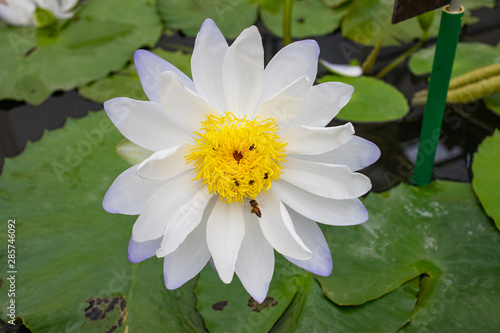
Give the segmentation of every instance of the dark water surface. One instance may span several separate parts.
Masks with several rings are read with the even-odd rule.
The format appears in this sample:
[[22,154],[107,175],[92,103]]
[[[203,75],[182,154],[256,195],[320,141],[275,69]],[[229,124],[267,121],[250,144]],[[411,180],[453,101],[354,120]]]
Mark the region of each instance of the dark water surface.
[[[89,112],[95,112],[102,109],[102,104],[92,102],[83,98],[75,91],[57,92],[41,105],[33,106],[20,102],[4,100],[0,102],[0,173],[3,168],[4,159],[22,153],[28,141],[37,141],[42,137],[45,130],[53,130],[64,126],[67,118],[82,118]],[[495,128],[500,128],[500,117],[487,109],[482,101],[473,104],[450,106],[446,108],[442,135],[438,148],[434,173],[435,178],[469,182],[472,175],[470,169],[473,154],[484,138],[493,133]],[[379,192],[389,189],[402,181],[410,182],[415,159],[423,111],[423,107],[412,107],[409,114],[401,120],[383,123],[354,123],[357,135],[372,141],[380,147],[382,155],[379,161],[363,171],[373,181],[373,190]],[[473,13],[482,19],[479,23],[463,28],[460,40],[464,42],[480,42],[495,45],[500,42],[500,9],[498,5],[493,9],[480,9]],[[329,35],[316,38],[321,48],[321,57],[333,63],[346,63],[349,62],[339,48],[340,43],[345,43],[357,50],[355,56],[361,63],[371,49],[343,39],[338,31]],[[386,76],[384,80],[398,88],[409,100],[416,91],[428,88],[426,78],[412,76],[405,62]],[[157,46],[171,50],[180,49],[189,51],[194,42],[194,38],[186,38],[180,35],[170,37],[163,36]],[[412,45],[408,44],[400,47],[389,47],[382,50],[373,72],[377,72]],[[267,63],[282,46],[281,40],[268,33],[262,25],[258,24],[262,34]],[[341,121],[333,120],[331,125],[339,125]],[[319,76],[327,73],[320,67]],[[435,40],[430,40],[427,44],[432,44]]]

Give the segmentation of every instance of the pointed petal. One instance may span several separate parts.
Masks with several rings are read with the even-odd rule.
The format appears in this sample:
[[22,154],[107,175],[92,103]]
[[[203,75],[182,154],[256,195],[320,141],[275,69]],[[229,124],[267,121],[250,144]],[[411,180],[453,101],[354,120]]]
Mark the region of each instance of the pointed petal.
[[188,155],[190,150],[196,147],[196,145],[191,143],[186,144],[159,151],[155,153],[139,165],[137,171],[137,175],[145,179],[160,180],[167,180],[181,173],[195,168],[192,164],[187,164],[184,156]]
[[295,118],[301,112],[310,87],[310,79],[306,76],[302,76],[284,88],[268,100],[264,102],[257,112],[257,116],[262,120],[273,118],[277,121],[279,128],[283,128],[287,126],[293,118]]
[[129,243],[128,252],[128,257],[129,261],[133,263],[137,263],[145,260],[155,255],[157,249],[159,249],[162,240],[162,236],[160,238],[148,241],[142,242],[136,242],[131,238]]
[[295,186],[283,180],[274,183],[272,188],[279,196],[280,200],[300,214],[314,221],[330,225],[346,226],[359,224],[364,222],[368,219],[368,215],[367,211],[359,199],[336,200],[323,197],[313,194],[305,190]]
[[358,77],[362,75],[363,73],[363,69],[359,66],[354,65],[336,64],[331,63],[323,59],[320,59],[320,63],[330,71],[334,73],[349,77]]
[[307,260],[312,257],[312,253],[307,247],[296,233],[290,217],[284,206],[274,192],[271,190],[266,193],[261,193],[258,198],[258,202],[263,216],[259,220],[259,224],[263,233],[267,240],[278,253],[302,260]]
[[155,54],[145,50],[137,50],[134,54],[134,60],[136,69],[142,86],[149,100],[153,102],[161,103],[160,96],[161,96],[160,87],[160,78],[163,73],[167,71],[174,72],[180,79],[186,88],[196,91],[193,83],[189,77],[184,74],[184,73],[168,62]]
[[332,271],[333,264],[330,250],[325,238],[321,230],[315,222],[308,219],[290,209],[289,212],[293,222],[295,229],[297,233],[308,247],[313,253],[313,257],[309,260],[299,260],[292,258],[284,257],[294,264],[314,274],[322,276],[329,276]]
[[180,207],[184,206],[200,189],[201,181],[192,181],[193,175],[189,173],[175,178],[167,182],[151,196],[141,214],[133,226],[132,236],[135,241],[142,242],[154,239],[163,236],[172,217],[176,214]]
[[250,116],[254,114],[262,89],[262,85],[264,66],[264,55],[261,37],[256,27],[253,26],[244,30],[228,49],[224,57],[223,70],[223,85],[225,98],[227,103],[228,111],[233,113],[237,118],[242,118],[246,115]]
[[[257,302],[261,303],[265,300],[273,274],[274,268],[274,252],[272,247],[267,241],[262,232],[258,221],[252,216],[248,214],[244,214],[245,226],[245,236],[243,239],[236,264],[235,271],[246,290]],[[249,211],[252,210],[246,202],[244,210]]]
[[203,188],[190,199],[185,205],[180,208],[170,221],[167,228],[161,244],[161,248],[156,252],[157,257],[162,257],[171,253],[176,250],[179,246],[194,229],[198,226],[202,219],[205,210],[211,200],[217,199],[217,197],[207,192],[206,188]]
[[228,110],[225,100],[222,82],[222,73],[224,56],[228,48],[227,42],[215,23],[210,19],[206,19],[202,25],[200,30],[196,38],[195,44],[191,60],[191,67],[193,79],[198,94],[220,113]]
[[147,180],[137,176],[137,166],[133,166],[125,171],[117,177],[108,190],[103,200],[103,208],[110,213],[116,214],[135,215],[140,214],[143,210],[147,201],[165,182],[152,180]]
[[197,275],[207,263],[210,258],[210,253],[207,246],[206,239],[206,218],[204,218],[202,222],[188,235],[182,244],[178,248],[178,249],[164,258],[164,278],[166,288],[170,290],[176,289]]
[[207,243],[219,276],[224,283],[230,283],[232,279],[238,254],[242,240],[245,234],[245,225],[243,219],[243,214],[241,205],[237,203],[233,204],[226,203],[221,200],[217,200],[214,208],[208,220],[207,229]]
[[298,187],[317,195],[333,199],[349,199],[356,198],[368,192],[371,187],[370,179],[363,174],[351,172],[348,167],[341,165],[337,165],[325,164],[300,160],[291,157],[287,157],[287,162],[284,162],[283,174],[280,178]]
[[332,151],[317,155],[294,155],[294,157],[299,159],[323,163],[346,165],[353,171],[357,171],[366,167],[376,162],[381,155],[380,150],[374,143],[357,136],[352,136],[352,138],[346,143]]
[[200,96],[183,86],[182,83],[176,74],[172,72],[165,72],[160,78],[161,103],[165,111],[178,122],[187,125],[191,128],[196,130],[200,128],[202,122],[206,120],[206,115],[211,114],[218,115],[218,112],[206,103]]
[[325,127],[339,112],[349,101],[354,91],[353,86],[338,82],[327,82],[311,87],[311,88],[305,102],[302,112],[291,122],[290,126],[302,126]]
[[144,101],[139,101],[127,98],[115,98],[105,102],[104,107],[108,116],[121,133],[128,139],[138,145],[148,150],[155,151],[165,149],[192,141],[192,131],[186,126],[178,123],[169,115],[165,111],[160,104]]
[[288,143],[286,147],[287,154],[297,154],[314,155],[324,153],[335,149],[342,145],[351,139],[354,133],[354,128],[350,122],[341,126],[331,127],[312,127],[304,126],[291,128],[280,133],[280,139]]
[[316,78],[318,63],[319,47],[316,41],[310,40],[304,40],[302,41],[294,42],[283,48],[273,57],[265,69],[263,89],[262,91],[261,102],[265,101],[288,85],[304,75],[308,77],[312,86]]

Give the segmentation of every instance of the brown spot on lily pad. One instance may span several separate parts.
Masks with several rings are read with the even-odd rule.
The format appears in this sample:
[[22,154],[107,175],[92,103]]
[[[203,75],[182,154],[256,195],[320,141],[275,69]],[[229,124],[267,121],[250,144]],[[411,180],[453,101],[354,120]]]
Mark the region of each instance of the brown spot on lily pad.
[[227,307],[228,301],[220,301],[218,302],[217,302],[212,305],[212,309],[215,311],[221,311],[223,310],[226,305]]
[[126,302],[124,296],[118,296],[111,298],[106,298],[94,297],[87,300],[88,306],[84,311],[84,316],[88,319],[88,323],[94,322],[95,323],[102,323],[103,332],[110,333],[115,331],[123,325],[127,315]]
[[248,299],[247,306],[251,308],[252,308],[252,312],[256,312],[258,313],[265,309],[270,307],[274,307],[278,305],[278,301],[272,297],[266,297],[266,299],[260,304],[251,297]]

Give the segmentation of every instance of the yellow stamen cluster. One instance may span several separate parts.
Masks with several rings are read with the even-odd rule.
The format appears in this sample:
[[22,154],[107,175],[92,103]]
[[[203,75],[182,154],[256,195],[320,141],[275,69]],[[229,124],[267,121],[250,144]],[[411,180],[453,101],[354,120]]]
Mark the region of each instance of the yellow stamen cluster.
[[186,157],[186,162],[195,164],[197,175],[195,179],[203,179],[203,184],[207,185],[208,192],[218,194],[221,198],[229,203],[240,202],[247,198],[255,199],[262,190],[266,191],[270,188],[273,180],[278,180],[285,156],[284,151],[285,143],[280,142],[277,133],[277,125],[274,119],[268,119],[260,122],[256,120],[238,119],[232,113],[226,112],[224,116],[208,115],[206,121],[202,123],[200,133],[194,132],[200,137],[195,139],[198,145]]

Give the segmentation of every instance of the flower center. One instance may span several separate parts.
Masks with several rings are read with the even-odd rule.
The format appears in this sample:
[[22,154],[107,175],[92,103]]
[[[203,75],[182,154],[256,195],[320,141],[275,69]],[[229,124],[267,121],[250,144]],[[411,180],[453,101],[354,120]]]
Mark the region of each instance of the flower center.
[[228,203],[241,202],[246,198],[254,199],[262,190],[267,191],[271,186],[272,181],[279,179],[280,170],[285,157],[284,150],[286,143],[279,141],[279,136],[275,133],[278,129],[275,120],[271,118],[263,121],[239,119],[227,111],[224,116],[207,115],[207,120],[203,122],[199,133],[195,132],[200,138],[195,139],[198,145],[186,157],[186,162],[195,164],[197,175],[195,179],[203,179],[203,184],[207,184],[208,192],[217,194]]

